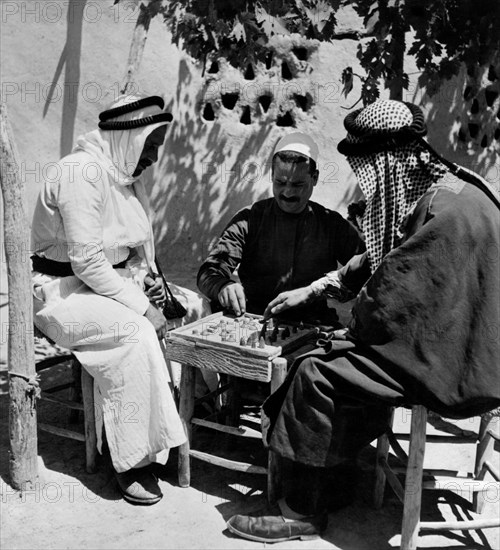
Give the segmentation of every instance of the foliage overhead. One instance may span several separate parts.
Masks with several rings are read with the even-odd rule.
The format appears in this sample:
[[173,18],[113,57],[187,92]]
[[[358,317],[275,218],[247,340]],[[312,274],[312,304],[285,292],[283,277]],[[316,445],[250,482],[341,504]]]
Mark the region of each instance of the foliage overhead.
[[[406,49],[405,39],[412,30],[412,42],[405,53],[414,57],[417,68],[421,71],[419,84],[426,87],[430,95],[436,93],[443,82],[457,75],[464,64],[471,79],[480,78],[480,68],[490,65],[497,66],[500,60],[500,2],[496,0],[354,0],[349,3],[363,19],[365,28],[370,39],[361,43],[358,48],[358,59],[367,76],[361,77],[363,82],[363,99],[367,104],[378,97],[378,84],[382,79],[389,88],[408,89],[408,75],[404,72],[400,57]],[[353,74],[343,73],[344,90],[347,95]]]
[[[264,62],[271,51],[270,40],[275,35],[290,35],[296,33],[308,39],[331,41],[344,37],[336,34],[336,14],[340,7],[351,6],[363,20],[365,30],[359,42],[357,56],[364,71],[363,75],[355,75],[349,66],[342,75],[345,96],[352,90],[354,75],[362,80],[361,98],[365,104],[374,101],[379,95],[379,88],[382,83],[391,90],[391,97],[397,97],[408,84],[408,77],[403,68],[403,54],[413,56],[421,73],[420,84],[425,85],[430,94],[435,93],[442,82],[456,75],[464,63],[471,78],[479,78],[480,66],[498,65],[500,58],[500,0],[171,0],[163,2],[152,1],[154,15],[161,14],[176,44],[194,58],[205,63],[208,59],[225,58],[234,66],[244,70],[248,63]],[[411,35],[411,44],[405,44]]]
[[286,35],[297,33],[308,38],[324,41],[332,39],[336,22],[335,15],[341,0],[270,0],[266,1],[244,0],[172,0],[165,5],[163,11],[164,20],[172,35],[174,43],[181,47],[195,59],[204,60],[209,56],[213,58],[223,57],[236,67],[244,67],[251,62],[264,61],[269,51],[269,39],[277,34]]

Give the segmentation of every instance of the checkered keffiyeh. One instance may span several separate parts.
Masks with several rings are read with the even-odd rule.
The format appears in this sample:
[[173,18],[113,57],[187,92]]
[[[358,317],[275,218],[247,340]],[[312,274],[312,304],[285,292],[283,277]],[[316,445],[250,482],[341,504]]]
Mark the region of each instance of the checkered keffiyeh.
[[[381,150],[364,154],[347,154],[347,159],[356,176],[366,200],[366,209],[361,222],[369,258],[371,272],[374,272],[386,254],[399,245],[401,238],[400,228],[405,218],[420,198],[434,182],[438,181],[446,172],[445,166],[415,139],[405,139],[400,146],[397,142],[397,137],[391,141],[391,136],[395,136],[410,127],[414,121],[414,114],[405,103],[392,100],[380,100],[357,112],[354,122],[356,135],[349,134],[345,141],[351,144],[359,144],[361,148],[366,135],[376,144],[379,136],[381,142],[389,137],[387,150]],[[351,128],[354,120],[351,114]]]

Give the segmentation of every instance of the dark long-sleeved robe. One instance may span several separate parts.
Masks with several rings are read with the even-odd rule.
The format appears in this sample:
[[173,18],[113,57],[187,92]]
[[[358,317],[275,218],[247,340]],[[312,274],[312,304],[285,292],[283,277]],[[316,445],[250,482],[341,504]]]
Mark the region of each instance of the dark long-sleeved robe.
[[[200,268],[198,275],[198,288],[210,299],[216,301],[220,290],[231,281],[231,276],[236,268],[247,298],[247,311],[261,315],[269,302],[281,292],[308,285],[328,272],[337,269],[339,261],[343,266],[354,255],[364,250],[364,245],[355,228],[339,214],[311,201],[301,214],[289,214],[282,211],[273,199],[266,199],[238,212],[228,224],[216,245]],[[332,314],[323,300],[294,313],[295,317],[309,322],[316,321],[327,323],[331,322]]]
[[[434,185],[420,200],[408,218],[402,243],[388,254],[360,291],[356,300],[347,341],[337,340],[297,361],[282,387],[265,402],[264,411],[267,428],[265,439],[271,448],[283,456],[311,466],[328,467],[350,457],[385,430],[390,406],[420,404],[447,417],[463,418],[483,413],[500,405],[499,338],[499,266],[500,234],[498,206],[482,191],[473,185],[458,180]],[[357,257],[341,270],[344,284],[357,291],[368,271],[362,257]]]

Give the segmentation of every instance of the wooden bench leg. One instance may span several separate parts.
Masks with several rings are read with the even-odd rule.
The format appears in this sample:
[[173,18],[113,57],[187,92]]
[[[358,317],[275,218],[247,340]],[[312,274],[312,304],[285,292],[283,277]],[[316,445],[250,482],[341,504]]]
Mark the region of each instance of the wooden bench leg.
[[88,473],[95,473],[96,469],[97,445],[97,441],[95,419],[94,396],[94,384],[93,377],[83,368],[81,368],[81,379],[82,397],[84,409],[84,425],[85,435],[86,457],[86,469]]
[[[83,402],[82,393],[82,372],[82,368],[80,363],[75,359],[73,359],[71,368],[73,383],[69,390],[69,400],[77,402]],[[80,418],[80,411],[76,409],[69,409],[68,422],[71,424],[77,423]]]
[[[483,480],[487,470],[485,465],[492,459],[494,448],[494,440],[488,432],[492,428],[494,420],[498,420],[498,417],[482,417],[479,430],[474,473],[474,478],[477,480]],[[476,513],[482,513],[485,503],[484,493],[481,491],[475,491],[473,497],[473,511]]]
[[[269,451],[268,456],[268,466],[267,487],[268,501],[272,503],[276,502],[282,495],[282,458],[272,451]],[[287,360],[280,357],[273,360],[271,376],[271,393],[277,390],[285,380],[287,372]]]
[[412,408],[411,435],[405,486],[401,545],[399,550],[416,550],[419,531],[421,505],[423,466],[425,450],[426,436],[427,411],[425,407],[419,405]]
[[[384,461],[387,461],[390,447],[389,438],[387,434],[384,434],[378,438],[377,443],[375,471],[375,483],[373,496],[375,509],[380,509],[383,503],[386,481],[386,476],[383,465]],[[394,407],[392,410],[390,421],[390,426],[392,429],[394,416]]]
[[193,416],[195,391],[195,375],[194,368],[188,365],[183,364],[182,368],[180,388],[180,392],[179,415],[184,428],[187,439],[186,443],[182,444],[179,448],[178,461],[178,482],[181,487],[190,487],[190,456],[189,456],[191,440],[191,420]]

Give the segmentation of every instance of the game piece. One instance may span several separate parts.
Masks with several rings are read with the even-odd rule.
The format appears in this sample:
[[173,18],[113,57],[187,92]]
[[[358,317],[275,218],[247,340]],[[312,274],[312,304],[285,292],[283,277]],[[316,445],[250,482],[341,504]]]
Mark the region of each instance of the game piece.
[[274,329],[275,324],[273,318],[270,318],[268,321],[267,328],[270,330]]
[[259,348],[265,348],[265,341],[263,337],[262,336],[259,340]]
[[298,329],[299,327],[299,330],[304,330],[304,325],[303,321],[300,321],[299,325]]
[[281,337],[283,340],[290,337],[290,329],[288,326],[284,328],[282,332]]
[[295,334],[298,332],[298,328],[295,324],[292,328],[292,333]]
[[240,346],[244,346],[246,345],[246,341],[244,337],[241,337],[240,342]]
[[203,330],[201,334],[201,335],[206,336],[210,334],[211,333],[207,330]]
[[251,347],[254,348],[258,347],[257,346],[257,343],[255,339],[252,339],[251,343]]
[[199,334],[199,330],[197,329],[193,329],[192,332],[193,335],[195,335]]

